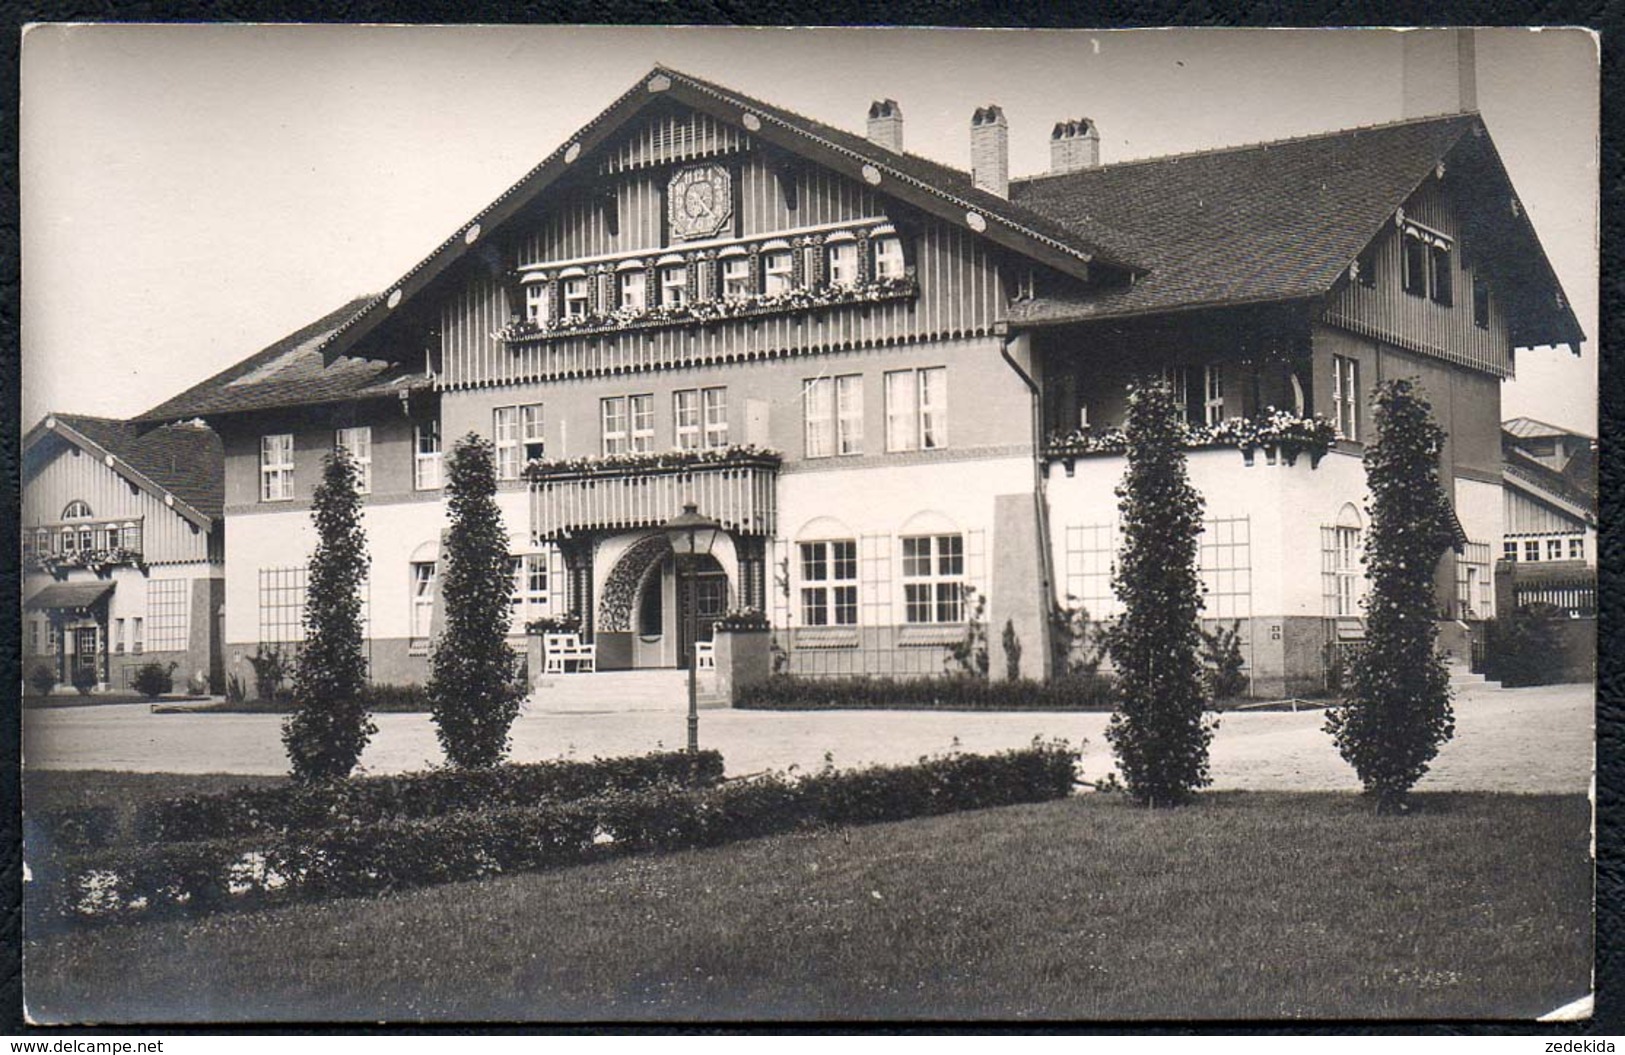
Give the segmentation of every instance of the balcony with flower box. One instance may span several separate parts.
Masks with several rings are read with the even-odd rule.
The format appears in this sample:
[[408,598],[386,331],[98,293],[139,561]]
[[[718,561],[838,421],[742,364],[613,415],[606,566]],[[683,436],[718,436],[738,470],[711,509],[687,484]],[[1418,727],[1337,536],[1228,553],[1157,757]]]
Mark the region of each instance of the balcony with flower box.
[[850,285],[832,284],[667,305],[657,305],[565,316],[541,324],[529,319],[515,320],[492,334],[493,339],[510,346],[568,337],[615,335],[688,326],[711,326],[719,323],[781,315],[806,314],[847,306],[865,306],[917,298],[919,286],[912,274]]
[[[1245,465],[1253,465],[1258,452],[1263,451],[1267,464],[1275,464],[1278,457],[1287,465],[1294,465],[1300,456],[1308,454],[1311,468],[1318,468],[1321,460],[1337,441],[1336,427],[1322,415],[1307,416],[1270,407],[1256,417],[1233,417],[1210,425],[1183,423],[1186,450],[1233,447],[1239,451]],[[1128,441],[1122,427],[1098,429],[1085,428],[1051,434],[1043,450],[1045,461],[1062,463],[1070,477],[1078,460],[1093,456],[1125,454]]]
[[142,517],[111,521],[71,521],[27,526],[22,530],[25,569],[63,578],[72,570],[87,570],[104,577],[115,568],[129,566],[145,572]]
[[539,539],[564,539],[594,532],[613,532],[658,527],[680,512],[689,501],[735,534],[771,537],[776,528],[776,481],[783,456],[776,451],[746,445],[704,450],[636,453],[558,460],[532,460],[523,474],[529,483],[532,533]]

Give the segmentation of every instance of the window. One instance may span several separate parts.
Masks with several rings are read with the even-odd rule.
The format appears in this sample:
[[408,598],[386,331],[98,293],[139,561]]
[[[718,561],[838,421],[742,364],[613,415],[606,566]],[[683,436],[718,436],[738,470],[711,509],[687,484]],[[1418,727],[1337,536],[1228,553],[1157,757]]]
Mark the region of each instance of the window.
[[148,583],[146,625],[149,632],[148,647],[157,652],[185,651],[188,646],[190,615],[190,581],[178,580],[154,580]]
[[862,453],[863,423],[862,374],[810,379],[804,385],[805,451],[808,458],[828,457],[836,454],[849,455]]
[[934,367],[925,369],[887,372],[885,384],[888,451],[901,451],[937,449],[947,446],[947,420],[946,367]]
[[428,639],[431,634],[436,573],[436,562],[415,562],[410,565],[411,583],[410,636],[415,639]]
[[1516,541],[1504,541],[1503,548],[1503,558],[1507,561],[1512,562],[1516,562],[1518,558],[1518,546]]
[[722,262],[722,299],[733,300],[746,298],[754,292],[752,287],[750,261],[747,256],[724,258]]
[[802,623],[807,626],[856,625],[858,620],[857,589],[857,548],[854,539],[800,543],[801,594]]
[[1538,562],[1540,559],[1540,546],[1538,540],[1526,540],[1524,544],[1523,560],[1527,562]]
[[964,581],[964,558],[963,535],[949,535],[906,537],[902,539],[906,622],[911,624],[934,623],[957,623],[963,621]]
[[618,305],[620,309],[628,311],[643,311],[647,304],[647,273],[641,268],[634,268],[618,272],[619,296]]
[[545,451],[543,404],[532,404],[494,408],[493,429],[495,440],[497,475],[500,480],[518,479],[527,460],[542,457]]
[[1448,245],[1434,244],[1430,249],[1431,264],[1430,293],[1433,301],[1444,306],[1450,306],[1453,302],[1453,274],[1451,269],[1450,252]]
[[1368,288],[1373,288],[1377,285],[1376,272],[1376,251],[1374,246],[1369,246],[1356,257],[1356,274],[1359,284]]
[[432,420],[418,424],[415,428],[414,451],[414,488],[421,490],[436,489],[442,487],[442,465],[443,459],[439,420]]
[[536,282],[525,286],[526,302],[526,316],[529,321],[544,328],[550,321],[550,299],[548,295],[548,284],[544,282]]
[[604,454],[653,451],[654,445],[654,414],[652,393],[625,397],[608,397],[601,400],[602,450]]
[[1481,329],[1489,328],[1490,310],[1490,293],[1487,282],[1483,278],[1475,276],[1472,281],[1473,309],[1474,325]]
[[1568,556],[1570,560],[1585,560],[1585,548],[1583,535],[1576,537],[1571,537],[1568,541]]
[[688,270],[686,265],[677,264],[665,267],[660,271],[660,302],[662,306],[669,307],[682,306],[688,302]]
[[564,317],[573,319],[586,317],[589,313],[590,299],[588,277],[582,276],[563,280],[561,284]]
[[1335,544],[1334,567],[1336,578],[1336,616],[1359,616],[1357,593],[1359,584],[1360,528],[1340,526],[1335,529]]
[[674,433],[675,446],[681,450],[695,450],[701,447],[727,447],[729,440],[726,393],[726,387],[679,390],[673,393]]
[[65,528],[61,531],[60,538],[60,544],[59,551],[65,554],[70,554],[77,551],[77,532],[71,528]]
[[[305,606],[308,570],[304,565],[272,568],[260,568],[258,576],[258,601],[259,643],[266,646],[295,644],[304,641],[303,611]],[[140,635],[139,620],[135,620],[135,634]]]
[[89,527],[83,527],[78,530],[78,547],[81,552],[88,552],[95,549],[95,533],[93,529]]
[[523,633],[527,622],[547,615],[550,610],[548,571],[548,556],[545,552],[511,556],[510,563],[513,585],[510,601],[512,616],[509,633],[518,634]]
[[1333,355],[1333,398],[1334,422],[1337,433],[1343,439],[1359,441],[1359,398],[1358,361],[1350,357]]
[[291,434],[262,435],[260,463],[262,501],[284,501],[293,499],[294,453],[293,438]]
[[144,651],[144,630],[142,617],[135,617],[131,619],[132,636],[131,653],[141,655]]
[[[113,652],[118,653],[124,653],[126,649],[126,618],[115,618],[113,622]],[[37,626],[31,622],[31,627],[35,632],[35,648],[32,650],[37,652]]]
[[785,293],[793,289],[793,256],[790,250],[781,250],[762,254],[764,273],[764,294],[771,295]]
[[837,450],[840,455],[861,454],[863,446],[863,399],[862,374],[840,375],[835,379],[836,385],[837,423]]
[[346,451],[356,469],[356,480],[359,493],[364,494],[370,493],[372,452],[370,427],[363,426],[338,429],[336,435],[335,446]]
[[1420,297],[1426,297],[1443,306],[1450,306],[1453,301],[1453,276],[1451,268],[1451,243],[1447,238],[1407,223],[1402,240],[1402,258],[1403,262],[1402,287],[1407,294]]
[[1552,538],[1546,540],[1546,559],[1555,561],[1563,559],[1563,543],[1562,539]]
[[1212,365],[1204,368],[1205,385],[1204,416],[1205,423],[1210,426],[1217,424],[1224,419],[1224,393],[1222,366]]
[[858,261],[857,246],[855,242],[841,242],[829,246],[827,252],[827,271],[828,283],[833,286],[852,286],[858,282]]
[[873,273],[876,280],[894,279],[904,277],[905,267],[901,239],[894,235],[878,237],[872,243],[874,259]]
[[62,514],[62,519],[66,520],[90,518],[93,514],[87,503],[81,500],[73,500],[66,506]]

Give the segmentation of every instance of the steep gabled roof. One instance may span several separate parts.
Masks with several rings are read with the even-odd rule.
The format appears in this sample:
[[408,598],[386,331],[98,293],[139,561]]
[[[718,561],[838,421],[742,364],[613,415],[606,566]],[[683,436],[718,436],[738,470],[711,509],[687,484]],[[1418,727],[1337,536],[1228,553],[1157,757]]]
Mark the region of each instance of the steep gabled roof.
[[[1102,223],[1128,237],[1146,270],[1127,286],[1044,297],[1012,306],[1011,322],[1038,325],[1192,308],[1324,297],[1345,274],[1350,264],[1437,166],[1460,145],[1472,142],[1474,171],[1499,183],[1496,200],[1504,205],[1511,186],[1476,113],[1409,120],[1264,143],[1121,163],[1066,174],[1011,181],[1012,200],[1083,230]],[[1541,326],[1550,343],[1577,342],[1584,336],[1566,303],[1550,303],[1562,291],[1522,210],[1502,223],[1514,226],[1519,252],[1536,260],[1512,287],[1534,280],[1544,283],[1548,313]]]
[[1515,447],[1504,447],[1503,452],[1503,481],[1509,486],[1594,526],[1596,522],[1596,499],[1564,475]]
[[358,297],[238,363],[134,418],[135,423],[149,424],[265,409],[323,404],[395,394],[403,389],[428,385],[427,377],[411,368],[378,360],[344,357],[325,363],[318,347],[374,297]]
[[1594,438],[1589,436],[1543,422],[1532,418],[1519,416],[1503,422],[1502,427],[1503,432],[1516,439],[1544,438],[1549,437],[1555,438],[1572,436],[1588,440]]
[[402,304],[409,302],[452,265],[481,245],[500,227],[649,106],[672,100],[743,128],[751,138],[805,157],[951,222],[967,224],[973,212],[984,222],[983,236],[1065,272],[1086,277],[1089,263],[1131,272],[1137,268],[1130,242],[1102,223],[1076,217],[1067,222],[975,187],[969,174],[916,155],[893,152],[865,138],[664,66],[658,66],[484,209],[480,211],[384,292],[370,299],[319,343],[327,361],[343,353]]
[[109,468],[158,498],[173,497],[172,509],[206,529],[221,516],[224,496],[224,459],[222,443],[212,430],[200,425],[184,423],[143,431],[133,422],[76,414],[51,414],[24,437],[25,452],[52,434],[102,460],[111,459]]

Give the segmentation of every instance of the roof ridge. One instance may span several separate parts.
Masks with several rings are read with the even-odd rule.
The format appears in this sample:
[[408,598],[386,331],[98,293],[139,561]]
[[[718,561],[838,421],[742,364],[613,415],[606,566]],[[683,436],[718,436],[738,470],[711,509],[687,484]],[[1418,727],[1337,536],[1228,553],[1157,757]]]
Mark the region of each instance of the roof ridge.
[[1464,118],[1481,118],[1480,111],[1472,110],[1458,113],[1399,119],[1391,121],[1352,126],[1279,138],[1129,159],[1063,173],[1044,173],[1032,176],[1011,177],[1011,185],[1028,184],[1043,180],[1072,177],[1087,173],[1126,168],[1132,166],[1182,160],[1270,148],[1374,131],[1384,131],[1406,126],[1430,123],[1446,123]]

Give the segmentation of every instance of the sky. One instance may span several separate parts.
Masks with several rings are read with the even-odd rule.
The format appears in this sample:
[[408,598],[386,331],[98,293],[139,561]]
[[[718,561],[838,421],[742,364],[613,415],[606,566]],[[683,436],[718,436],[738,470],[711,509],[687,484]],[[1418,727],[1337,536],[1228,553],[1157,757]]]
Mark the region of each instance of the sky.
[[[1127,31],[680,29],[676,28],[40,25],[25,33],[22,61],[23,427],[52,410],[129,417],[225,368],[359,294],[378,291],[399,277],[659,62],[858,133],[873,98],[895,98],[903,108],[907,149],[965,169],[971,111],[996,102],[1008,116],[1013,177],[1047,169],[1049,128],[1059,119],[1089,117],[1099,125],[1104,163],[1326,131],[1402,118],[1402,33],[1378,30],[1131,30]],[[1596,435],[1598,62],[1595,39],[1583,30],[1477,30],[1478,107],[1589,339],[1578,358],[1559,348],[1520,352],[1517,379],[1503,386],[1503,417],[1525,415]]]

